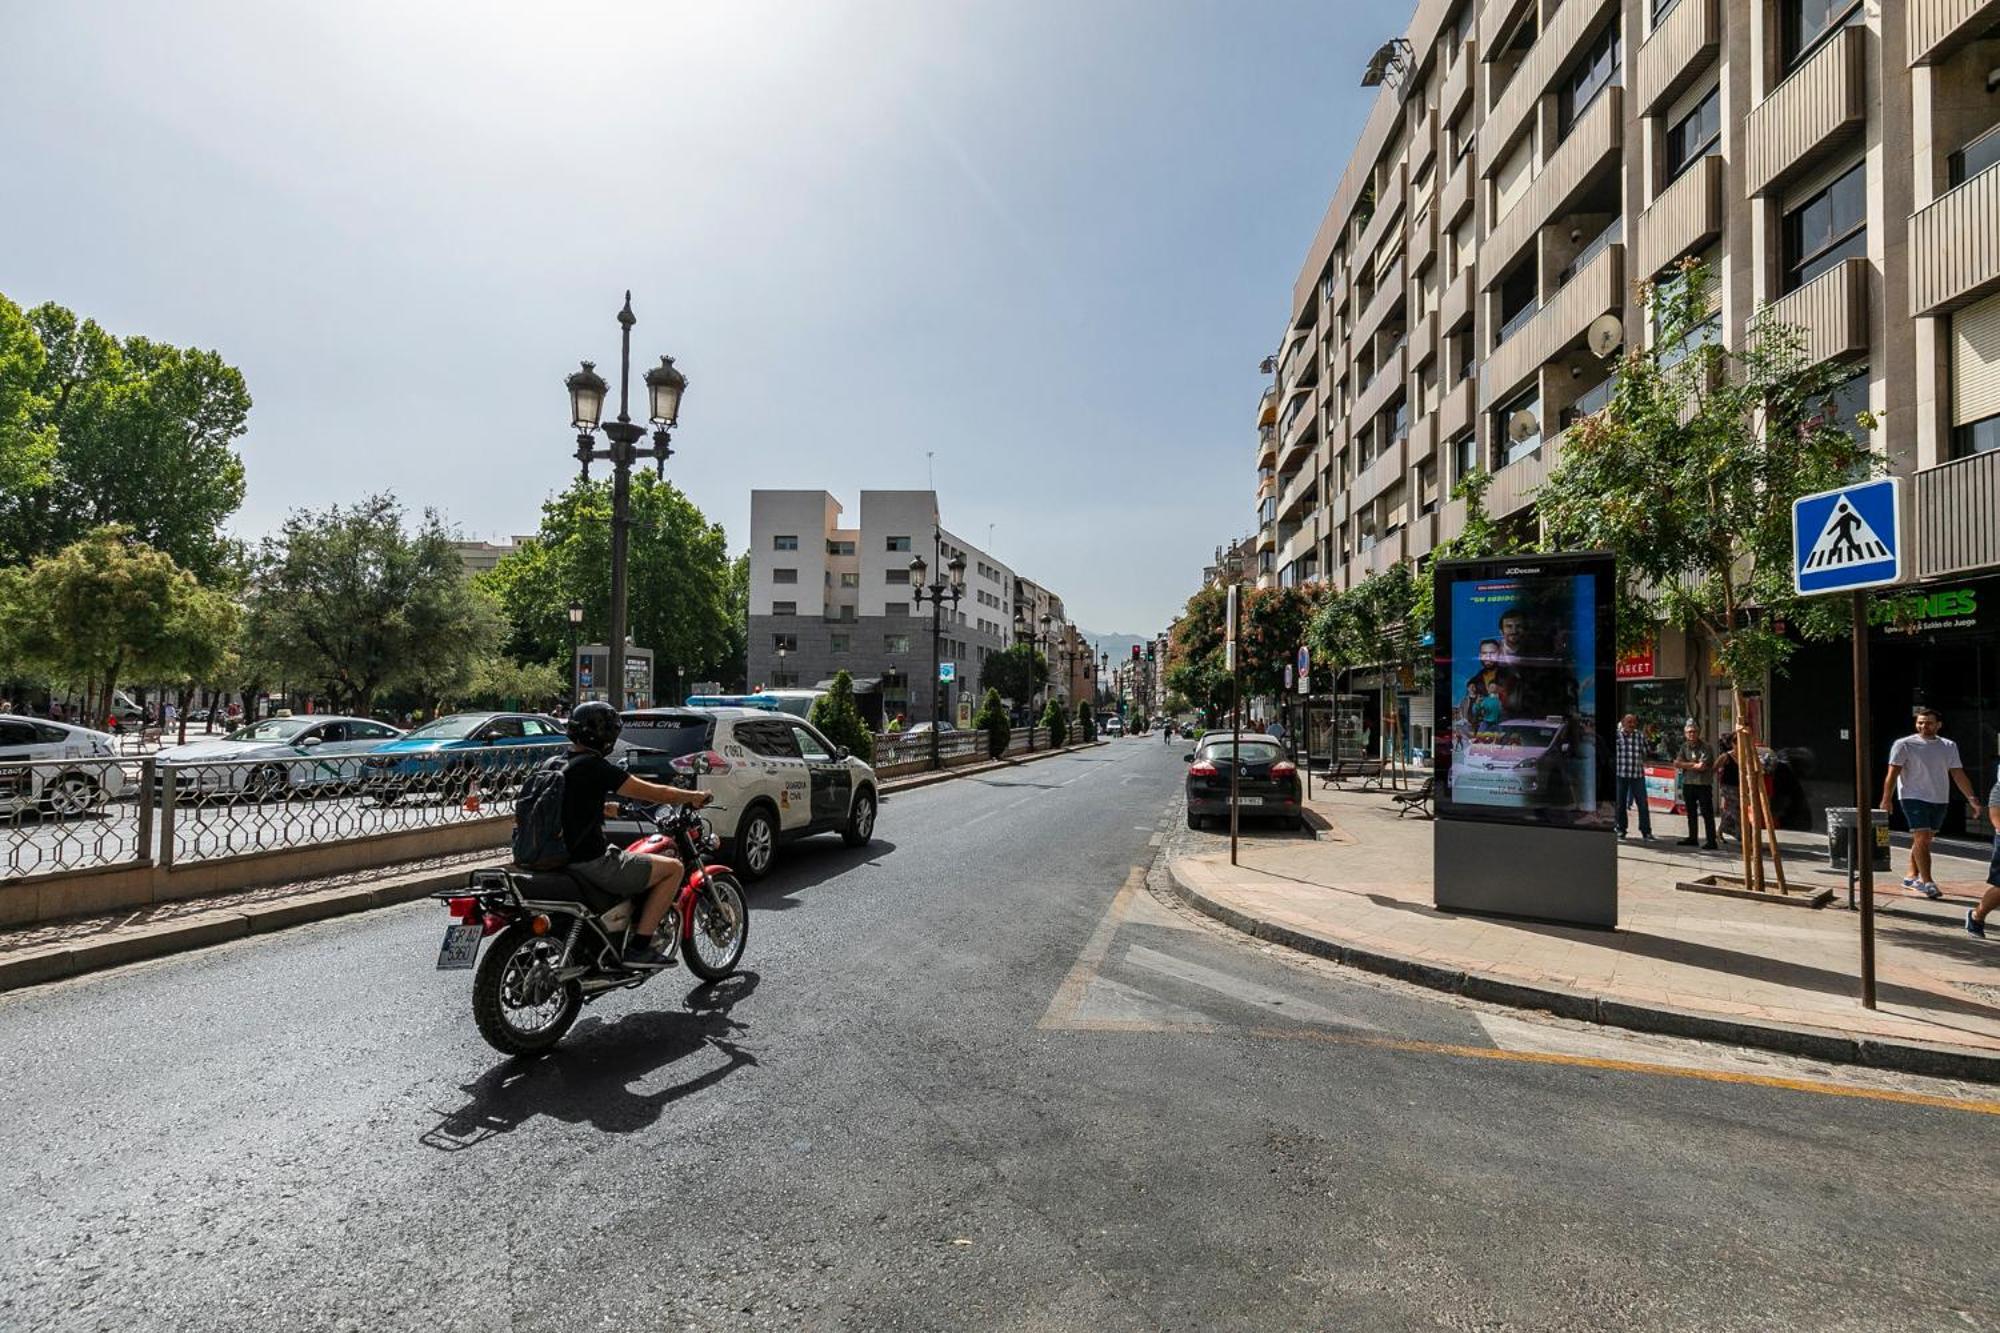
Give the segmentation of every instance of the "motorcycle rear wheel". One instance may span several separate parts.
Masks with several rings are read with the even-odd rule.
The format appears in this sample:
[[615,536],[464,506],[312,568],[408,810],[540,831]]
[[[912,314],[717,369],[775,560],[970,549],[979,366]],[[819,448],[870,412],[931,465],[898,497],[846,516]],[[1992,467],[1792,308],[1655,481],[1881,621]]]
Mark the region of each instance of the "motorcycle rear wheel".
[[473,1012],[480,1034],[494,1049],[511,1056],[535,1055],[553,1047],[572,1026],[582,1009],[581,986],[575,981],[553,985],[549,976],[562,953],[561,941],[549,935],[536,936],[526,925],[516,924],[503,929],[479,964],[473,983]]
[[695,895],[690,932],[684,942],[684,956],[690,971],[703,981],[717,981],[731,975],[739,964],[747,944],[748,922],[747,906],[741,887],[732,875],[713,873]]

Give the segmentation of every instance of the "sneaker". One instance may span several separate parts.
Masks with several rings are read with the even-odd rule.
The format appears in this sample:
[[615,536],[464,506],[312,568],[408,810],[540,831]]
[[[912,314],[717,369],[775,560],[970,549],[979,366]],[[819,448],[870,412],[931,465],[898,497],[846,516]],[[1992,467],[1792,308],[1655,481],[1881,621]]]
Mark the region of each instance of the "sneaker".
[[1925,897],[1931,900],[1937,900],[1942,898],[1942,892],[1935,883],[1926,881],[1915,883],[1914,888]]
[[621,963],[625,968],[632,970],[658,970],[672,966],[675,961],[671,954],[662,952],[657,946],[645,947],[629,943],[622,952]]
[[1921,881],[1917,878],[1913,876],[1906,876],[1901,881],[1902,887],[1914,889],[1920,885]]
[[1965,918],[1965,926],[1968,932],[1977,937],[1984,938],[1986,933],[1985,922],[1974,917],[1974,909],[1968,907]]

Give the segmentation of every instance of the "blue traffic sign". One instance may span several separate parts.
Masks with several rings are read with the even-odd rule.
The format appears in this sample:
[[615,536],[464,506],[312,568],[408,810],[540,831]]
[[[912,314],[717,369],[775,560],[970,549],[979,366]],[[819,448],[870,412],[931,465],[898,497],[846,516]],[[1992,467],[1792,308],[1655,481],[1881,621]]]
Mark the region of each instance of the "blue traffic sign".
[[1793,505],[1794,553],[1794,586],[1804,595],[1856,590],[1899,583],[1903,576],[1903,541],[1900,478],[1887,477],[1799,498]]

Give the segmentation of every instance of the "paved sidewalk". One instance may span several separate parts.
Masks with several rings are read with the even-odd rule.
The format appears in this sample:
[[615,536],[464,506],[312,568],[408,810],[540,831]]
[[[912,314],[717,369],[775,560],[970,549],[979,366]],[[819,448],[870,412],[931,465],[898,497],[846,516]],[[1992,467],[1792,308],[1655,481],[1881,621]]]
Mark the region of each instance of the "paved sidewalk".
[[[1316,840],[1258,832],[1243,840],[1238,867],[1230,867],[1226,845],[1178,858],[1172,866],[1176,888],[1197,905],[1251,932],[1359,965],[1473,995],[1622,1025],[1730,1040],[1857,1062],[2000,1081],[2000,943],[1973,939],[1958,923],[1983,886],[1984,864],[1950,857],[1936,862],[1947,903],[1930,904],[1890,883],[1877,891],[1878,1010],[1860,1005],[1858,916],[1839,905],[1822,910],[1675,890],[1674,881],[1741,867],[1732,854],[1690,852],[1671,843],[1685,828],[1677,816],[1656,823],[1661,842],[1622,846],[1619,929],[1609,931],[1442,913],[1431,904],[1432,823],[1396,817],[1386,794],[1316,791],[1312,809],[1322,827]],[[1800,847],[1786,868],[1793,885],[1835,889],[1844,905],[1846,881]]]

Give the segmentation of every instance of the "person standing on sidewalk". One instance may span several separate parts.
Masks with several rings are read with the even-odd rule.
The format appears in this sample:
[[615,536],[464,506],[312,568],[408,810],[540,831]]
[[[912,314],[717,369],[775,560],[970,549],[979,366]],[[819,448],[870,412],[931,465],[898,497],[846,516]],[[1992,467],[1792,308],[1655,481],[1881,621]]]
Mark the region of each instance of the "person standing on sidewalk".
[[2000,906],[2000,775],[1996,775],[1996,780],[1987,800],[1986,813],[1994,832],[1993,848],[1987,875],[1988,887],[1975,907],[1967,908],[1965,928],[1973,935],[1984,938],[1986,919],[1995,908]]
[[1953,784],[1964,794],[1972,817],[1976,819],[1982,807],[1963,768],[1956,743],[1940,735],[1941,717],[1935,710],[1921,706],[1915,713],[1915,733],[1893,742],[1879,807],[1885,814],[1891,810],[1891,793],[1900,798],[1911,838],[1910,873],[1901,883],[1931,899],[1943,897],[1932,877],[1931,843],[1944,821]]
[[1673,762],[1680,775],[1682,797],[1688,820],[1688,832],[1678,845],[1693,846],[1697,844],[1697,816],[1705,816],[1706,832],[1705,850],[1717,850],[1713,780],[1714,756],[1702,740],[1697,726],[1690,721],[1684,728],[1684,739]]
[[1648,756],[1646,744],[1639,731],[1636,715],[1627,712],[1620,720],[1616,736],[1615,767],[1614,771],[1617,805],[1615,825],[1618,838],[1627,836],[1627,801],[1636,804],[1641,838],[1646,842],[1654,841],[1650,825],[1650,811],[1645,788],[1645,763]]

